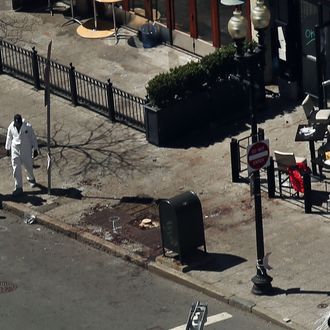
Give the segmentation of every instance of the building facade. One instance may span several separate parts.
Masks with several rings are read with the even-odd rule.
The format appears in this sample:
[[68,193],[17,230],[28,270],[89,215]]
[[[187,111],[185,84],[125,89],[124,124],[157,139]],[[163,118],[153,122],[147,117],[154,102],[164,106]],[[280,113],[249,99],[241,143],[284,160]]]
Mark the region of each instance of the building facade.
[[[330,0],[264,0],[271,13],[271,23],[266,33],[266,63],[265,74],[266,82],[279,83],[281,95],[296,99],[302,98],[305,93],[309,93],[318,98],[330,93],[330,86],[323,88],[322,82],[330,79]],[[169,44],[200,56],[206,55],[215,49],[232,42],[228,32],[227,25],[235,8],[222,5],[220,0],[122,0],[115,12],[122,24],[137,30],[147,22],[152,22],[159,27],[163,41]],[[248,27],[247,40],[255,39],[256,35],[250,20],[251,9],[255,6],[256,0],[246,0],[241,7],[243,16],[248,20]],[[77,10],[87,15],[92,14],[93,0],[73,0]],[[98,14],[111,17],[111,5],[96,1],[98,8]],[[12,0],[14,9],[25,3],[30,5],[32,0]],[[53,0],[39,0],[48,3]]]
[[[330,36],[329,32],[330,10],[330,0],[274,0],[265,2],[271,12],[271,25],[267,32],[266,39],[266,81],[280,82],[281,94],[295,99],[300,98],[307,92],[316,97],[327,91],[328,87],[321,91],[321,82],[330,79]],[[123,9],[127,13],[125,24],[135,28],[139,18],[154,22],[160,26],[164,40],[173,45],[202,56],[232,41],[228,33],[227,25],[234,8],[222,5],[219,0],[123,0]],[[256,37],[250,18],[251,9],[255,4],[255,0],[246,0],[242,8],[242,13],[247,19],[249,23],[248,38],[250,40]],[[316,25],[320,25],[320,31],[315,30]]]
[[[164,39],[173,45],[184,49],[198,55],[204,55],[225,44],[228,44],[231,40],[227,28],[227,24],[232,15],[234,8],[222,5],[219,0],[122,0],[123,8],[126,12],[134,14],[150,21],[156,22],[162,29]],[[249,21],[250,13],[250,0],[247,0],[242,7],[243,14]],[[125,21],[128,26],[136,24],[136,17],[133,18],[128,16]],[[249,37],[251,37],[251,30],[249,30]]]
[[271,47],[274,61],[273,66],[273,70],[278,76],[283,89],[291,92],[293,96],[297,94],[302,97],[304,93],[308,93],[318,98],[324,94],[330,94],[330,87],[322,88],[322,82],[330,79],[330,36],[329,32],[330,24],[330,0],[275,0],[271,8],[273,17],[272,30]]

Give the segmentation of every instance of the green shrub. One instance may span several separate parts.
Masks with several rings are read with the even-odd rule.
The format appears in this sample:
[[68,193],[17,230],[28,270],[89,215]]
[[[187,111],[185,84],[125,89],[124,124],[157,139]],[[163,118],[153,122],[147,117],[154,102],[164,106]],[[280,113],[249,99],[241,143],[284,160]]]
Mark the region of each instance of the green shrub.
[[170,69],[169,72],[159,74],[149,81],[146,87],[148,100],[153,106],[164,107],[184,99],[188,98],[193,94],[214,86],[222,80],[227,79],[229,73],[233,73],[235,69],[234,56],[235,52],[235,48],[232,44],[228,46],[225,46],[206,56],[197,62],[190,62],[184,65]]
[[146,89],[148,94],[147,97],[152,104],[161,107],[166,106],[187,98],[194,93],[202,90],[207,76],[206,72],[199,62],[190,62],[184,65],[170,69],[170,71],[166,73],[162,73],[156,76],[148,82]]
[[207,74],[207,83],[210,87],[216,85],[219,81],[227,78],[229,73],[233,73],[235,69],[235,64],[234,60],[235,48],[232,44],[228,46],[225,46],[206,56],[201,59],[201,64],[204,68]]

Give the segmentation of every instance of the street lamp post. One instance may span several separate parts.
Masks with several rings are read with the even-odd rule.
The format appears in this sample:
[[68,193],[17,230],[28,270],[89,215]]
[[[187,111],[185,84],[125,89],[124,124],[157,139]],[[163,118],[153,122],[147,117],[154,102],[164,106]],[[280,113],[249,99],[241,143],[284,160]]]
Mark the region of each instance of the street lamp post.
[[[265,64],[264,55],[265,48],[264,43],[264,30],[268,27],[270,20],[270,14],[268,9],[264,4],[264,0],[257,0],[256,6],[251,12],[251,16],[254,27],[258,33],[258,47],[256,52],[250,48],[244,55],[243,46],[247,31],[247,21],[241,14],[240,6],[245,1],[237,0],[221,0],[221,4],[229,6],[236,6],[232,16],[228,23],[228,31],[235,43],[236,47],[236,52],[235,57],[238,62],[246,67],[246,80],[243,79],[243,83],[247,85],[248,89],[249,105],[249,110],[251,117],[251,127],[252,143],[257,142],[258,138],[257,131],[257,122],[255,116],[255,96],[254,77],[256,73],[255,68],[259,67],[262,77],[261,82],[262,92],[264,97],[264,85],[263,72]],[[256,274],[252,279],[253,285],[252,292],[257,295],[270,294],[274,291],[271,284],[272,278],[267,273],[264,263],[264,243],[262,217],[261,190],[260,187],[260,173],[258,169],[252,173],[252,181],[255,209],[256,240],[257,254]]]

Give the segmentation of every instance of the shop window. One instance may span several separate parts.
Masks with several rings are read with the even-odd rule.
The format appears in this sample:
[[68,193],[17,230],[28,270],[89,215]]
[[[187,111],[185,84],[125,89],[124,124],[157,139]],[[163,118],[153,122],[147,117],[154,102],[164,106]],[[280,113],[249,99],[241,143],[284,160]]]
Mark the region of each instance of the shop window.
[[212,37],[211,24],[211,0],[197,0],[196,5],[197,3],[197,18],[198,34],[199,38],[210,42]]
[[277,19],[283,23],[288,23],[288,1],[286,0],[278,0],[276,3],[276,7]]
[[315,25],[318,24],[318,11],[317,6],[310,3],[306,1],[301,1],[300,11],[301,17],[301,30],[302,52],[302,73],[303,87],[304,91],[314,95],[318,94],[317,87],[316,65],[315,58],[316,54],[315,37]]
[[189,1],[187,0],[175,0],[174,3],[174,9],[175,25],[175,29],[184,32],[189,33],[190,29],[189,20]]
[[[219,7],[219,11],[220,29],[220,33],[221,45],[226,45],[232,43],[232,39],[228,31],[228,22],[233,15],[233,11],[235,10],[235,7],[231,6],[227,6],[220,4]],[[247,6],[243,5],[241,7],[242,15],[246,17],[247,19],[246,12],[246,7]]]
[[131,0],[130,3],[130,10],[134,12],[136,14],[140,16],[145,17],[144,0]]
[[153,21],[156,21],[161,23],[166,24],[166,1],[168,0],[153,0],[152,3],[152,15]]
[[301,33],[302,47],[303,53],[314,56],[316,55],[315,48],[315,32],[314,28],[317,23],[318,25],[318,15],[317,6],[313,5],[306,1],[302,1],[300,11],[301,9]]

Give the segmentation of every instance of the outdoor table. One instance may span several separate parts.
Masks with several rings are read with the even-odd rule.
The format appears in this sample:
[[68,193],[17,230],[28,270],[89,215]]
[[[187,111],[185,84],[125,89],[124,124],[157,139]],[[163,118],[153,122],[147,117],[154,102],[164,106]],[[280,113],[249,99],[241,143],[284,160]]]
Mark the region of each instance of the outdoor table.
[[[318,175],[317,173],[315,159],[316,159],[315,154],[315,141],[321,141],[324,139],[327,126],[324,124],[315,124],[312,126],[307,125],[309,124],[300,124],[298,126],[295,138],[295,141],[300,142],[309,142],[310,154],[311,158],[312,170],[313,175]],[[316,131],[312,134],[306,135],[301,132],[301,129],[305,127],[313,127]]]
[[96,1],[101,2],[99,3],[104,3],[111,4],[112,8],[112,12],[114,28],[114,32],[116,40],[118,43],[118,39],[116,25],[115,7],[115,3],[118,3],[122,1],[123,0],[95,0],[93,1],[94,7],[94,15],[95,29],[97,29],[96,9],[95,2]]
[[323,157],[323,155],[320,155],[313,160],[312,159],[312,164],[314,164],[318,166],[319,168],[319,174],[321,179],[325,177],[323,174],[323,168],[330,169],[330,162],[329,164],[325,163],[325,161]]
[[66,22],[61,25],[63,26],[67,25],[71,22],[75,22],[81,25],[82,23],[75,17],[74,10],[74,5],[73,0],[70,0],[70,4],[71,18]]
[[[90,21],[85,23],[77,28],[77,33],[81,36],[85,38],[104,38],[112,36],[114,34],[117,42],[118,42],[118,38],[116,24],[115,8],[114,4],[123,1],[121,0],[93,0],[93,5],[94,15],[93,22]],[[112,29],[108,22],[97,20],[96,2],[111,4],[112,5],[113,25]]]
[[318,155],[312,162],[319,167],[319,172],[322,179],[324,177],[322,171],[323,168],[330,169],[330,160],[326,160],[325,154],[328,152],[330,152],[330,145],[329,143],[325,143],[327,144],[321,146],[318,150]]

